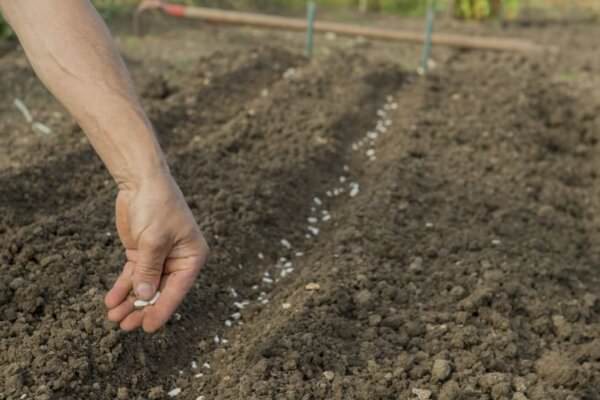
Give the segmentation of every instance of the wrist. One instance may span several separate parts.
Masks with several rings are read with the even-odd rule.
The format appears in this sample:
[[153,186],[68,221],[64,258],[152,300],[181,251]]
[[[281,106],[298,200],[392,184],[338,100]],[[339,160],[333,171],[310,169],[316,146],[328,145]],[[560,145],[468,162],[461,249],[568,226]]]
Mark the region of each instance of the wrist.
[[141,187],[150,182],[155,182],[159,181],[172,180],[170,170],[168,165],[161,153],[154,157],[147,157],[141,162],[131,162],[131,168],[127,168],[123,171],[112,174],[118,186],[119,190],[132,191],[138,191]]

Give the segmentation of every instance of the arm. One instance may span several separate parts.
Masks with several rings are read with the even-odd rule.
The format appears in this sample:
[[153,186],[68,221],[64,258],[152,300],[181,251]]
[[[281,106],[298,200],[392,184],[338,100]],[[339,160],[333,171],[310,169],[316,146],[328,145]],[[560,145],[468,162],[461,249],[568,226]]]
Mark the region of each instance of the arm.
[[[106,298],[109,319],[120,322],[123,329],[130,330],[142,326],[147,331],[155,331],[167,321],[188,291],[207,257],[208,248],[178,187],[172,178],[152,127],[135,94],[125,66],[118,54],[106,27],[88,0],[37,1],[33,0],[0,0],[0,8],[18,36],[35,71],[47,87],[65,106],[78,122],[119,186],[116,208],[117,229],[127,253],[127,262],[121,275]],[[161,295],[156,305],[140,310],[134,310],[132,289],[139,299],[149,300],[159,288]]]

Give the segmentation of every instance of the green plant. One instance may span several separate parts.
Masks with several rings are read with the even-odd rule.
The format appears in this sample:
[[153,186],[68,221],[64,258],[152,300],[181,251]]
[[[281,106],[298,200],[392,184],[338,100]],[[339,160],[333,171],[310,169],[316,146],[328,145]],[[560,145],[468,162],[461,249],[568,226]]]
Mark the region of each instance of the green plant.
[[3,18],[1,14],[0,15],[0,39],[5,39],[13,36],[13,33],[10,27]]

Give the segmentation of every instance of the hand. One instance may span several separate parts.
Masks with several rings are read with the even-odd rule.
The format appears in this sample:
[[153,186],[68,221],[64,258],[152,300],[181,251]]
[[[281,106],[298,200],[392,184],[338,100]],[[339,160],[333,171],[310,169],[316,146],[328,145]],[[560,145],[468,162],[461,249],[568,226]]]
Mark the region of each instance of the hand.
[[[130,188],[123,188],[119,191],[116,202],[116,221],[118,233],[126,251],[127,260],[122,273],[106,296],[105,303],[108,308],[108,320],[119,322],[122,329],[128,331],[136,329],[141,326],[147,333],[155,332],[167,322],[192,286],[200,270],[207,260],[209,249],[179,189],[169,173],[161,173]],[[157,302],[142,309],[135,309],[134,304],[135,299],[148,300],[152,299],[158,289],[161,293]]]

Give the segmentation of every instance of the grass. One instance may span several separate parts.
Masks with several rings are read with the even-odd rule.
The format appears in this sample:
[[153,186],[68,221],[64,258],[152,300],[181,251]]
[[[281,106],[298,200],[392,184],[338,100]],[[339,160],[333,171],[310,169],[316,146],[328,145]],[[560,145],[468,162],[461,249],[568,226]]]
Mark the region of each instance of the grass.
[[12,37],[13,33],[9,26],[3,18],[1,14],[0,15],[0,40]]

